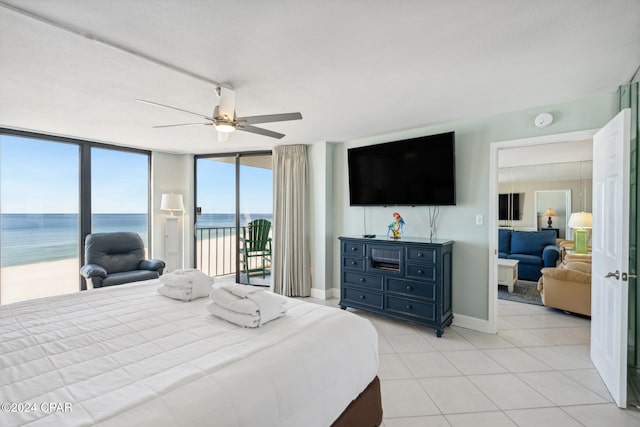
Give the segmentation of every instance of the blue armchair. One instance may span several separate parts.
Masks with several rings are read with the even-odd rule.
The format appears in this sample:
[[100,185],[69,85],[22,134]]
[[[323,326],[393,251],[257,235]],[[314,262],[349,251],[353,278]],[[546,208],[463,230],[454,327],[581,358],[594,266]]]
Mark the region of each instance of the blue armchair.
[[144,244],[141,238],[137,233],[129,232],[114,232],[112,233],[96,233],[87,235],[85,242],[85,264],[80,270],[81,275],[86,278],[89,289],[157,278],[162,274],[165,267],[164,261],[158,260],[145,260]]
[[507,229],[499,229],[499,257],[502,258],[518,260],[518,279],[533,281],[537,281],[541,275],[541,269],[547,267],[555,267],[560,255],[560,249],[556,242],[556,235],[554,230],[530,231],[515,231]]

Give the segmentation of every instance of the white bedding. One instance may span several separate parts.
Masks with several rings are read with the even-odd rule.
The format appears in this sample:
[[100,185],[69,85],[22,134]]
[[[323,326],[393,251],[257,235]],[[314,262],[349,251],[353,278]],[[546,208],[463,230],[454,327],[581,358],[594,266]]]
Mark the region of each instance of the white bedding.
[[154,280],[0,306],[0,404],[4,403],[0,415],[0,425],[64,426],[68,425],[161,426],[328,426],[373,379],[378,371],[377,333],[368,321],[345,311],[291,299],[287,315],[256,329],[243,329],[211,315],[205,309],[207,298],[186,302],[172,300],[157,294],[158,281]]

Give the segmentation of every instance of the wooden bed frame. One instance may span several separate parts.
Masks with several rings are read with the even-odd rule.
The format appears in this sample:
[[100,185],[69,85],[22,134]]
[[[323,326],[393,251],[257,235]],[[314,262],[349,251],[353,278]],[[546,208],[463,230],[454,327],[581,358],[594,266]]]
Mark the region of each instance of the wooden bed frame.
[[382,424],[383,414],[381,400],[380,380],[377,376],[374,379],[356,399],[352,401],[342,414],[333,422],[332,427],[376,427]]

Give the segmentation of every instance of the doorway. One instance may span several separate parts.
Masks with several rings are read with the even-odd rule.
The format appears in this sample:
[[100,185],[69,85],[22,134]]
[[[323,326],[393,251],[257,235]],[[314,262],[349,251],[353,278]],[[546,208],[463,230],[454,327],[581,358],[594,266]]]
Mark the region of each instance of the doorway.
[[[591,145],[585,151],[584,146],[586,141],[591,141],[596,130],[583,131],[516,140],[492,143],[490,147],[490,205],[489,214],[490,250],[489,291],[488,330],[492,333],[497,333],[498,299],[498,235],[499,221],[498,202],[500,192],[505,191],[505,187],[500,187],[500,165],[513,165],[511,173],[516,174],[541,163],[533,153],[543,148],[549,158],[550,152],[559,163],[591,160]],[[539,221],[537,210],[535,206],[535,188],[531,188],[531,194],[528,198],[526,190],[521,205],[523,214],[519,220],[510,222],[510,227],[514,229],[527,230],[537,230]],[[540,172],[551,176],[552,171],[559,167],[552,167],[545,172]],[[580,207],[584,205],[576,199],[571,205]],[[573,191],[573,197],[577,197],[582,191]],[[556,149],[563,144],[563,155]],[[578,150],[584,151],[581,155]]]
[[[273,185],[271,152],[251,152],[216,155],[196,156],[195,163],[195,197],[196,205],[195,240],[195,263],[197,268],[209,275],[219,277],[233,277],[236,283],[269,286],[271,267],[270,247],[271,227],[273,220]],[[266,223],[265,240],[269,242],[259,253],[250,250],[256,248],[249,242],[254,238],[258,222],[264,231]]]

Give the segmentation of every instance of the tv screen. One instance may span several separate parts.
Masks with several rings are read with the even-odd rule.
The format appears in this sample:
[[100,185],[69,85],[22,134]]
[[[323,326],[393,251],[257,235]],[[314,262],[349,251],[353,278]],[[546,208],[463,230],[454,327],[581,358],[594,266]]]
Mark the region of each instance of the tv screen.
[[356,206],[379,205],[383,206],[394,205],[455,205],[455,141],[453,132],[348,149],[348,166],[350,205]]
[[521,220],[520,205],[520,193],[509,193],[507,194],[499,194],[499,220]]

